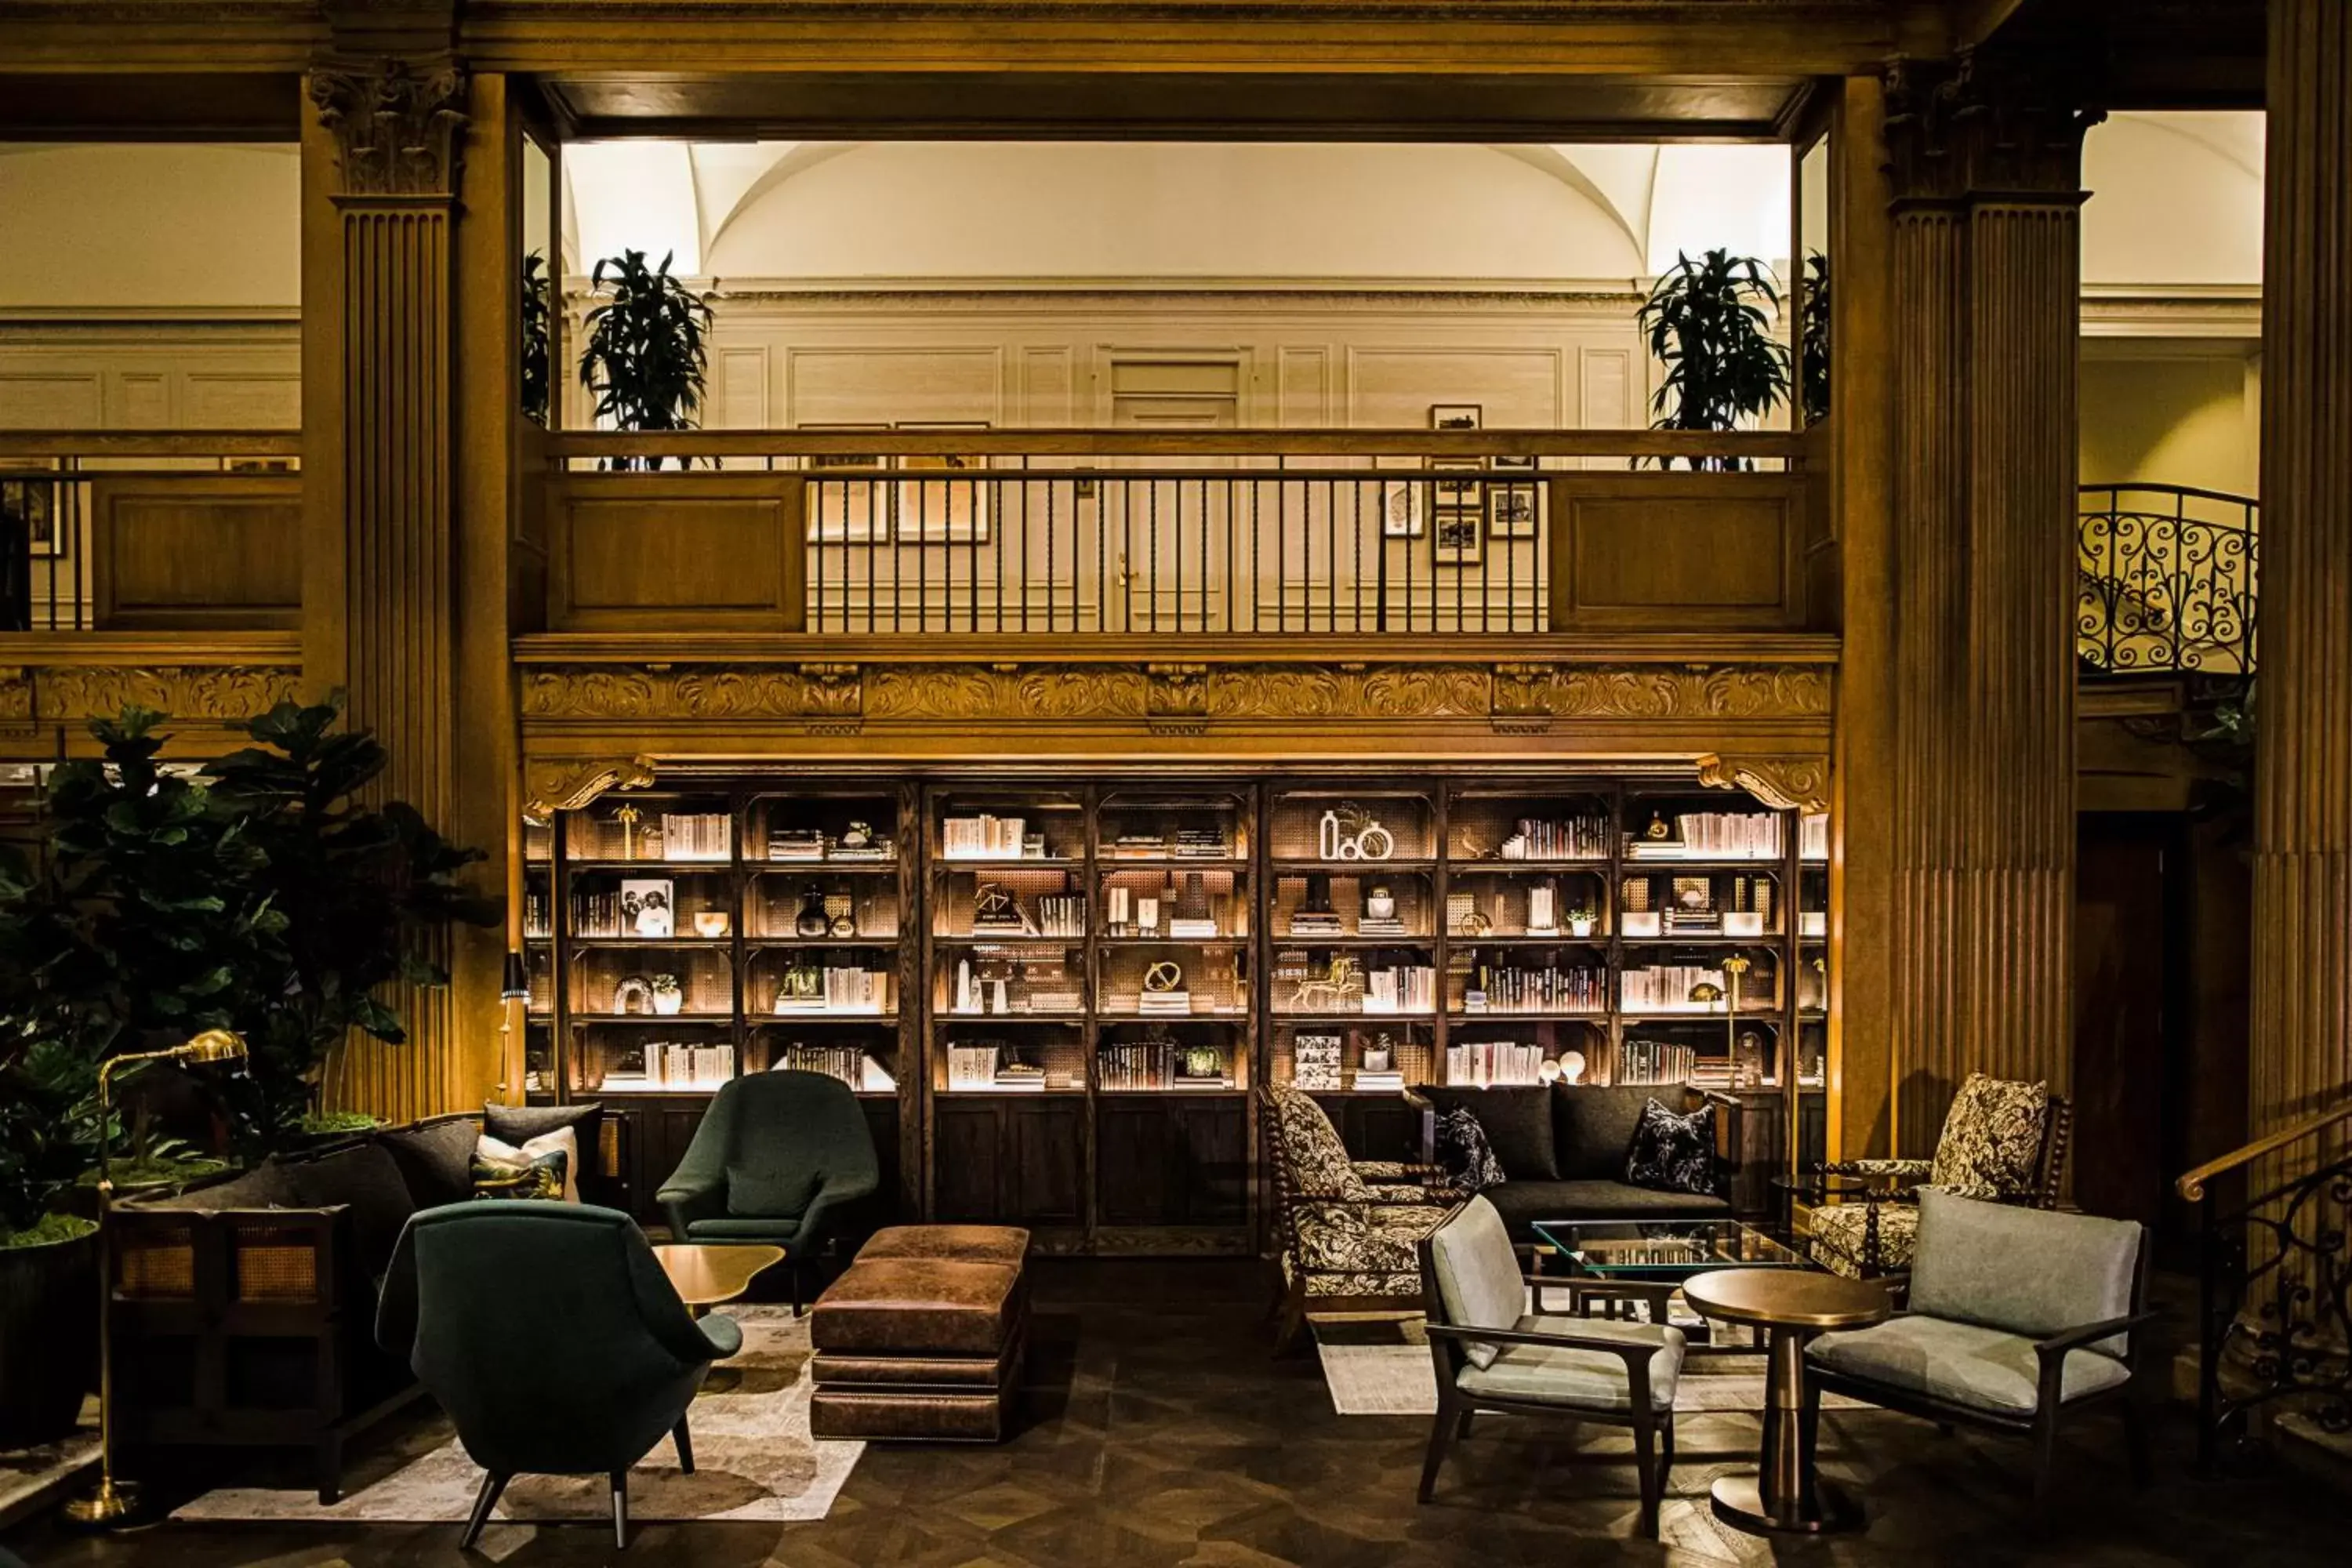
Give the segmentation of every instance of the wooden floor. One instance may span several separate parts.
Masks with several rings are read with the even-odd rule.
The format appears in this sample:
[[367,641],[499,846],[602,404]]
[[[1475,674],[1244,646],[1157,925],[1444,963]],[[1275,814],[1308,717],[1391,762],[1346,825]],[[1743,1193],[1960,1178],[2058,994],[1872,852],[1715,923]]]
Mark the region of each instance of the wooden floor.
[[1634,1480],[1619,1436],[1580,1442],[1564,1431],[1492,1416],[1455,1452],[1432,1506],[1412,1501],[1426,1420],[1334,1416],[1311,1352],[1279,1363],[1269,1360],[1255,1267],[1235,1263],[1041,1264],[1030,1411],[1016,1438],[997,1448],[869,1448],[827,1521],[798,1525],[642,1525],[623,1557],[602,1527],[493,1527],[477,1557],[457,1552],[457,1527],[167,1526],[114,1540],[76,1538],[37,1525],[5,1542],[29,1563],[129,1568],[317,1568],[495,1563],[511,1568],[627,1562],[698,1568],[860,1564],[1210,1565],[1334,1564],[1349,1568],[1610,1562],[1947,1564],[2206,1564],[2273,1568],[2346,1563],[2352,1511],[2335,1493],[2287,1481],[2204,1483],[2188,1475],[2186,1416],[2169,1414],[2158,1432],[2159,1484],[2144,1495],[2128,1489],[2116,1428],[2097,1417],[2066,1447],[2059,1518],[2045,1531],[2032,1521],[2021,1445],[1937,1433],[1921,1422],[1874,1411],[1824,1416],[1823,1465],[1869,1500],[1868,1532],[1822,1542],[1762,1542],[1716,1526],[1704,1502],[1711,1477],[1751,1457],[1758,1426],[1749,1415],[1685,1417],[1663,1546],[1633,1538]]

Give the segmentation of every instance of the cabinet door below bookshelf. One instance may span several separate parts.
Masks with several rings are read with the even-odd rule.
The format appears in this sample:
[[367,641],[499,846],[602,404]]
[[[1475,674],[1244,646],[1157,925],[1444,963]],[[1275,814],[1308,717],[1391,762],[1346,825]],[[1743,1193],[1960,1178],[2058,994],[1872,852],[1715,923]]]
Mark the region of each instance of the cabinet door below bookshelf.
[[1240,1095],[1202,1098],[1125,1096],[1103,1101],[1097,1108],[1097,1217],[1106,1226],[1184,1225],[1217,1226],[1243,1225],[1246,1218],[1246,1102]]
[[1072,1226],[1083,1224],[1083,1152],[1085,1102],[1078,1097],[971,1095],[940,1098],[933,1106],[933,1218],[941,1223],[981,1223]]

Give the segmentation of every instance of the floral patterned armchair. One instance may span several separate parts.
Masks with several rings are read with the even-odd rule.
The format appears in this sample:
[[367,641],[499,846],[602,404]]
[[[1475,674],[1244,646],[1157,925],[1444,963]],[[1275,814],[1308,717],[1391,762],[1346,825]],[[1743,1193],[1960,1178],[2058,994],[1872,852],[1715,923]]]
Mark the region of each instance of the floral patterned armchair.
[[1277,1352],[1294,1344],[1310,1311],[1420,1311],[1423,1302],[1418,1244],[1452,1211],[1452,1202],[1423,1188],[1429,1167],[1351,1159],[1324,1110],[1309,1095],[1287,1086],[1266,1086],[1259,1093],[1275,1188],[1282,1286]]
[[1946,1119],[1933,1159],[1855,1160],[1813,1165],[1813,1174],[1860,1178],[1872,1184],[1853,1201],[1814,1207],[1809,1222],[1811,1257],[1825,1268],[1853,1278],[1872,1278],[1909,1268],[1917,1233],[1919,1192],[1926,1187],[1978,1199],[2050,1210],[2058,1204],[2072,1125],[2072,1107],[2042,1083],[2002,1080],[1972,1071],[1963,1085]]

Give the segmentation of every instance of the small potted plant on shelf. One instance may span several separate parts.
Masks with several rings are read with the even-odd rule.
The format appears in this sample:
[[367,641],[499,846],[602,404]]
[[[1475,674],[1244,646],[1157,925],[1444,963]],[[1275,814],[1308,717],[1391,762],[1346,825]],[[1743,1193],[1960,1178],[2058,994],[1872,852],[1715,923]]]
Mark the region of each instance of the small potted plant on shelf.
[[1567,917],[1571,936],[1581,939],[1592,936],[1597,923],[1597,913],[1594,904],[1584,902],[1572,907]]

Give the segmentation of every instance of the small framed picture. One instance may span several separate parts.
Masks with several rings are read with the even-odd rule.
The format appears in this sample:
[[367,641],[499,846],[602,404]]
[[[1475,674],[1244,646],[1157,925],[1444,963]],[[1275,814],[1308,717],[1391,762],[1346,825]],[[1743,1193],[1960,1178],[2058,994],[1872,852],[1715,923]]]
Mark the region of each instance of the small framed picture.
[[1479,430],[1483,424],[1483,405],[1467,404],[1436,404],[1430,407],[1430,427],[1433,430]]
[[[821,477],[808,485],[808,535],[813,542],[867,543],[887,542],[889,537],[891,493],[886,484],[870,479],[833,479]],[[834,469],[874,469],[887,466],[878,454],[843,452],[812,456],[804,461],[805,470],[820,477]],[[805,429],[848,432],[887,429],[882,425],[801,426]]]
[[1489,467],[1496,471],[1534,473],[1539,469],[1539,459],[1533,456],[1496,456],[1489,459]]
[[[1433,505],[1438,509],[1476,510],[1482,508],[1481,485],[1476,479],[1441,478],[1433,484]],[[1476,458],[1430,458],[1427,463],[1428,470],[1438,475],[1483,473],[1486,470],[1484,462]]]
[[1386,538],[1418,539],[1425,533],[1424,481],[1417,479],[1385,480],[1382,489],[1382,535]]
[[[900,543],[969,543],[987,541],[992,492],[986,481],[942,478],[901,481],[897,485],[895,536]],[[900,458],[895,466],[903,472],[944,476],[976,473],[989,469],[988,458],[973,454],[943,453],[936,456],[912,456]],[[983,431],[992,427],[985,422],[899,424],[898,430]]]
[[0,520],[5,520],[10,533],[24,538],[28,554],[37,557],[56,557],[65,552],[57,502],[58,488],[45,480],[0,480]]
[[1434,559],[1438,566],[1462,567],[1477,564],[1483,560],[1484,514],[1480,509],[1455,509],[1440,506],[1435,511],[1433,539]]
[[1497,539],[1534,538],[1538,532],[1537,489],[1533,484],[1489,484],[1485,497],[1487,532]]
[[625,879],[620,885],[621,924],[624,934],[647,939],[669,939],[675,935],[675,905],[673,882],[667,879]]

